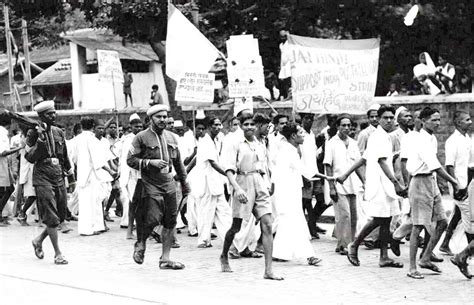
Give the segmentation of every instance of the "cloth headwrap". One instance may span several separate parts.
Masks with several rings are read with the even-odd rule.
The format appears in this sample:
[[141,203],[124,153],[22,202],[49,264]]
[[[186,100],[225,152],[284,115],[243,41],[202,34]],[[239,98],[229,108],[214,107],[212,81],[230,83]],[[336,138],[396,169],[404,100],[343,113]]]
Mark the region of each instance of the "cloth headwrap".
[[369,107],[367,111],[368,111],[368,112],[373,110],[378,111],[380,107],[380,105],[376,103],[374,104],[373,104]]
[[139,116],[137,113],[133,113],[129,118],[129,122],[131,122],[135,120],[139,120],[141,121],[140,117]]
[[401,107],[398,107],[395,113],[395,120],[398,120],[399,115],[404,111],[405,111],[409,110],[405,107],[403,106],[399,106]]
[[147,110],[147,116],[150,117],[154,115],[156,113],[162,111],[169,111],[169,107],[167,105],[161,104],[157,104],[152,106]]
[[178,128],[183,127],[183,122],[181,120],[177,120],[175,121],[174,122],[174,127]]
[[33,108],[38,114],[51,110],[55,110],[54,105],[55,107],[55,104],[53,100],[48,100],[50,101],[45,101],[38,104]]

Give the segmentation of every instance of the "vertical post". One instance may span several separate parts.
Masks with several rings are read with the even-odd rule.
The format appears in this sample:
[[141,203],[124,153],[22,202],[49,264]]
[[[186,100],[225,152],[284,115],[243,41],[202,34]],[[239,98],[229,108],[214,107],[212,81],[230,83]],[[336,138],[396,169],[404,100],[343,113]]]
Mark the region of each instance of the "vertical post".
[[26,72],[25,79],[26,85],[29,92],[29,96],[31,108],[32,111],[34,106],[33,91],[32,85],[31,68],[30,63],[29,48],[29,44],[27,28],[27,24],[26,20],[22,19],[22,35],[23,47],[23,51],[25,58],[25,68]]
[[5,33],[7,51],[8,63],[9,85],[9,93],[10,101],[13,107],[13,111],[17,111],[16,103],[12,102],[14,101],[13,86],[13,76],[12,55],[12,49],[10,32],[9,15],[9,9],[8,4],[4,3],[3,11],[4,11]]
[[116,119],[116,125],[117,131],[118,133],[119,126],[118,109],[117,105],[117,101],[115,93],[115,86],[114,73],[112,69],[112,81],[113,91],[114,105],[115,107],[114,112]]

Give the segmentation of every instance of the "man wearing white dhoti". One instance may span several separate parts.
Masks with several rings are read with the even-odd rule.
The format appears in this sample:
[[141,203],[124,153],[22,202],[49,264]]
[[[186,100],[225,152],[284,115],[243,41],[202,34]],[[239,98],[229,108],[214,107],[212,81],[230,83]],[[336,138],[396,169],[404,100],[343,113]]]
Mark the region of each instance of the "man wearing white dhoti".
[[143,130],[143,125],[139,116],[135,113],[130,116],[129,122],[132,132],[122,137],[121,142],[122,140],[119,164],[120,173],[119,182],[121,190],[121,200],[123,207],[123,212],[120,224],[121,227],[127,227],[126,239],[133,239],[133,233],[134,210],[131,206],[131,204],[140,172],[128,166],[127,161],[127,156],[132,146],[132,142],[136,134]]
[[78,230],[80,235],[94,235],[99,233],[105,231],[102,202],[107,198],[108,193],[104,188],[104,181],[111,179],[112,171],[107,165],[107,158],[99,141],[92,131],[96,122],[90,117],[83,117],[81,121],[83,132],[77,136],[76,143],[76,150],[72,157],[73,162],[77,165],[77,182],[79,206],[79,211]]
[[280,146],[279,152],[275,160],[275,165],[272,172],[272,179],[275,191],[274,195],[277,217],[279,219],[273,246],[273,257],[281,260],[306,259],[309,265],[317,265],[322,260],[315,257],[315,253],[310,241],[311,237],[310,232],[306,224],[305,217],[300,205],[302,194],[304,166],[298,152],[298,146],[304,142],[304,130],[299,126],[292,122],[284,126],[281,131],[287,141],[282,142]]
[[197,222],[198,226],[198,248],[204,248],[211,247],[211,231],[213,223],[215,223],[218,235],[224,241],[226,231],[230,228],[232,222],[231,209],[224,196],[224,180],[225,172],[220,164],[219,155],[222,143],[218,137],[222,124],[220,120],[214,116],[205,120],[207,132],[198,144],[196,167],[195,168],[200,174],[199,182],[195,184],[196,194],[198,194],[198,200],[197,204],[198,216]]

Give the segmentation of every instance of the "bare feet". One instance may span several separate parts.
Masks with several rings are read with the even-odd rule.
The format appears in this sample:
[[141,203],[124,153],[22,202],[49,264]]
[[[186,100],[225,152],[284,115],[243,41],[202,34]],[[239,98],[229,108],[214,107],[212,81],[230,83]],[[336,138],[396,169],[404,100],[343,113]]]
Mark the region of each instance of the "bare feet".
[[230,267],[229,262],[227,257],[223,255],[221,255],[220,258],[221,268],[222,272],[233,272]]
[[132,233],[128,234],[130,233],[127,233],[126,238],[128,240],[132,240],[136,239],[136,236]]
[[265,279],[280,281],[285,279],[284,278],[280,276],[275,275],[272,271],[271,273],[265,273],[263,277]]

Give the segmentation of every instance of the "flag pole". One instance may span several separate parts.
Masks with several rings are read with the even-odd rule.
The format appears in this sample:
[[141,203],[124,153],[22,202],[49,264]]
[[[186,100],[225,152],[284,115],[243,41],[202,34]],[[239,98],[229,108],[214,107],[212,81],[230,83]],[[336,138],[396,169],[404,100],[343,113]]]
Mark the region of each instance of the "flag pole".
[[114,107],[114,112],[116,119],[115,117],[117,132],[118,135],[119,125],[119,120],[118,116],[117,101],[115,91],[114,71],[112,69],[112,85],[113,89]]

